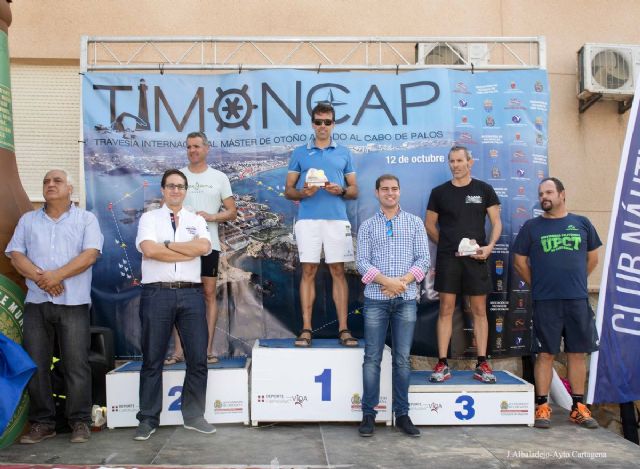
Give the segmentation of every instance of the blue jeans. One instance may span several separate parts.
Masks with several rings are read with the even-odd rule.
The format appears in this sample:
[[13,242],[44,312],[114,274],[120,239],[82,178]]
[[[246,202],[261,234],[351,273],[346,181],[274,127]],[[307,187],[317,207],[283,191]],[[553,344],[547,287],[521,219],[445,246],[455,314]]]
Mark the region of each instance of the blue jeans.
[[409,411],[408,392],[411,371],[410,362],[410,352],[414,334],[417,305],[415,300],[405,300],[400,297],[388,300],[376,300],[365,298],[364,307],[365,351],[363,367],[363,388],[362,409],[363,415],[377,415],[375,408],[379,404],[380,384],[380,368],[388,327],[391,323],[392,347],[392,361],[393,411],[396,417],[407,415]]
[[163,365],[172,329],[175,324],[183,346],[186,365],[186,372],[181,397],[181,410],[185,423],[204,416],[208,372],[207,365],[207,347],[208,337],[204,297],[202,288],[172,289],[143,285],[140,308],[142,331],[141,343],[143,358],[140,380],[139,397],[140,409],[136,417],[140,422],[144,421],[157,428],[162,407],[163,393],[162,379]]
[[24,333],[23,347],[37,365],[37,369],[28,385],[30,400],[29,421],[44,424],[53,429],[56,425],[56,412],[51,383],[51,367],[55,336],[57,336],[59,345],[66,391],[65,416],[71,425],[77,422],[90,423],[92,401],[91,370],[89,362],[90,334],[89,305],[78,305],[70,306],[50,303],[26,303],[23,327]]

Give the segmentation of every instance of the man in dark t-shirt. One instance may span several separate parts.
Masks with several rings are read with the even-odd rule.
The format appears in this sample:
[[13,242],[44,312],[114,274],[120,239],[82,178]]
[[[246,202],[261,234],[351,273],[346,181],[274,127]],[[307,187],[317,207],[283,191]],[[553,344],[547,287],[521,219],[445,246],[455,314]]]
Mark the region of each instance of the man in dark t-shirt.
[[[428,235],[438,246],[436,262],[436,276],[434,288],[440,295],[440,310],[438,318],[438,361],[429,379],[433,382],[443,382],[451,377],[447,358],[457,294],[469,296],[473,318],[473,328],[478,356],[474,378],[485,383],[495,383],[496,379],[486,358],[489,327],[487,320],[487,294],[493,289],[487,261],[502,232],[502,223],[500,219],[500,200],[490,185],[470,176],[474,160],[464,146],[454,146],[449,152],[449,167],[453,179],[433,189],[429,198],[425,223]],[[478,247],[473,255],[459,255],[460,242],[464,238],[475,241]],[[487,214],[491,223],[491,233],[487,242],[485,231],[485,221]]]
[[535,367],[536,401],[535,426],[539,428],[550,428],[551,410],[546,400],[551,381],[554,356],[560,352],[561,338],[564,338],[564,350],[567,356],[569,381],[571,386],[573,404],[569,419],[580,425],[589,428],[597,428],[598,424],[591,416],[589,409],[583,403],[584,390],[586,375],[585,354],[597,350],[597,335],[593,313],[588,302],[587,278],[598,263],[598,248],[602,244],[594,227],[588,219],[568,212],[565,205],[565,192],[563,184],[557,178],[546,178],[539,184],[539,199],[543,214],[527,221],[519,231],[513,247],[515,268],[524,281],[531,285],[533,302],[533,332],[532,351],[537,353]]
[[[462,146],[453,146],[449,152],[448,158],[452,179],[432,190],[428,203],[425,224],[428,235],[437,245],[435,290],[439,292],[440,306],[437,328],[439,360],[430,378],[431,382],[443,382],[451,377],[447,361],[447,352],[452,332],[452,322],[457,295],[468,295],[470,302],[478,358],[474,378],[486,383],[495,383],[496,379],[486,359],[488,335],[488,324],[486,314],[486,294],[492,291],[492,283],[487,260],[500,237],[502,226],[500,215],[500,202],[492,186],[471,177],[471,168],[474,162],[468,150]],[[473,255],[458,255],[460,243],[464,238],[476,241],[478,248]],[[488,243],[485,232],[485,219],[488,214],[492,228]]]

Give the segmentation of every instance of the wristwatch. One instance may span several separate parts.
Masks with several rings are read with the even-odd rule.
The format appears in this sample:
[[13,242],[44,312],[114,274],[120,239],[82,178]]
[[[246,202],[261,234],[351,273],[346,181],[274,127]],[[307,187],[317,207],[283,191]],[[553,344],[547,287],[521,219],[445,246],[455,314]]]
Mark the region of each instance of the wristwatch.
[[167,249],[171,249],[169,247],[169,243],[171,242],[170,240],[166,240],[165,239],[164,244]]

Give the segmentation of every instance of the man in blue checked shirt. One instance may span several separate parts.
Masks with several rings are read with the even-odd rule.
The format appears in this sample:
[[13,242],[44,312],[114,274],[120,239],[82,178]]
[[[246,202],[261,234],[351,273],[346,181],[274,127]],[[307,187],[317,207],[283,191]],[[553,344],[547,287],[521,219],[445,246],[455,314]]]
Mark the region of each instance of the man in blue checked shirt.
[[397,428],[410,436],[419,437],[421,432],[414,426],[409,417],[408,391],[410,374],[410,351],[413,339],[417,306],[416,299],[417,293],[416,282],[421,282],[429,268],[430,262],[427,235],[421,219],[402,210],[399,205],[400,185],[398,177],[385,173],[376,180],[376,196],[380,204],[380,210],[373,216],[363,222],[358,232],[356,261],[358,270],[366,287],[364,292],[365,352],[363,367],[363,385],[364,389],[362,403],[363,419],[359,428],[360,435],[366,437],[374,435],[376,408],[379,402],[380,366],[388,327],[390,322],[392,333],[393,373],[393,407]]
[[24,347],[38,367],[28,386],[30,400],[29,419],[31,424],[30,431],[19,439],[21,444],[34,444],[55,436],[56,410],[51,388],[51,365],[54,340],[57,335],[62,360],[66,389],[66,404],[65,415],[72,429],[71,443],[83,443],[89,441],[91,417],[91,369],[89,363],[90,333],[90,315],[92,268],[103,248],[103,237],[96,216],[72,204],[73,182],[64,170],[55,169],[46,173],[43,179],[44,207],[22,215],[5,252],[18,272],[25,277],[28,290],[24,310]]

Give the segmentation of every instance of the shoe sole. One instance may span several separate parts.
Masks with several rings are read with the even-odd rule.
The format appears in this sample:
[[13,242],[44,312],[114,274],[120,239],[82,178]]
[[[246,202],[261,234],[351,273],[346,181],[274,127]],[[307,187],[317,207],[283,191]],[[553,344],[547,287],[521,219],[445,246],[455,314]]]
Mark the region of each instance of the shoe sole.
[[89,441],[89,437],[84,437],[80,438],[77,438],[73,439],[73,438],[69,440],[71,444],[72,443],[85,443]]
[[52,438],[56,436],[56,434],[55,432],[52,434],[44,436],[39,440],[35,441],[36,440],[24,440],[23,442],[22,438],[19,442],[21,444],[36,444],[41,442],[47,439]]
[[429,381],[429,382],[436,383],[443,382],[448,380],[453,376],[450,374],[448,375],[446,375],[442,380],[432,379],[430,376]]
[[570,419],[572,422],[581,427],[590,429],[594,429],[599,428],[599,426],[596,422],[589,424],[576,422],[575,420]]
[[396,427],[396,430],[410,437],[416,438],[421,436],[421,433],[415,434],[408,433],[401,429]]
[[156,429],[154,428],[145,436],[134,436],[133,440],[134,439],[136,441],[145,441],[149,439],[151,435],[155,433]]
[[474,379],[475,379],[481,382],[489,384],[494,384],[498,381],[494,378],[495,379],[486,380],[479,376],[474,374]]
[[543,421],[541,422],[534,422],[534,426],[535,428],[546,429],[550,428],[550,421]]
[[363,433],[359,432],[359,435],[362,437],[372,437],[374,433],[373,432],[371,433]]
[[192,430],[203,434],[212,434],[216,433],[216,429],[214,427],[212,431],[204,431],[200,429],[191,426],[185,425],[183,425],[184,428],[188,430]]

